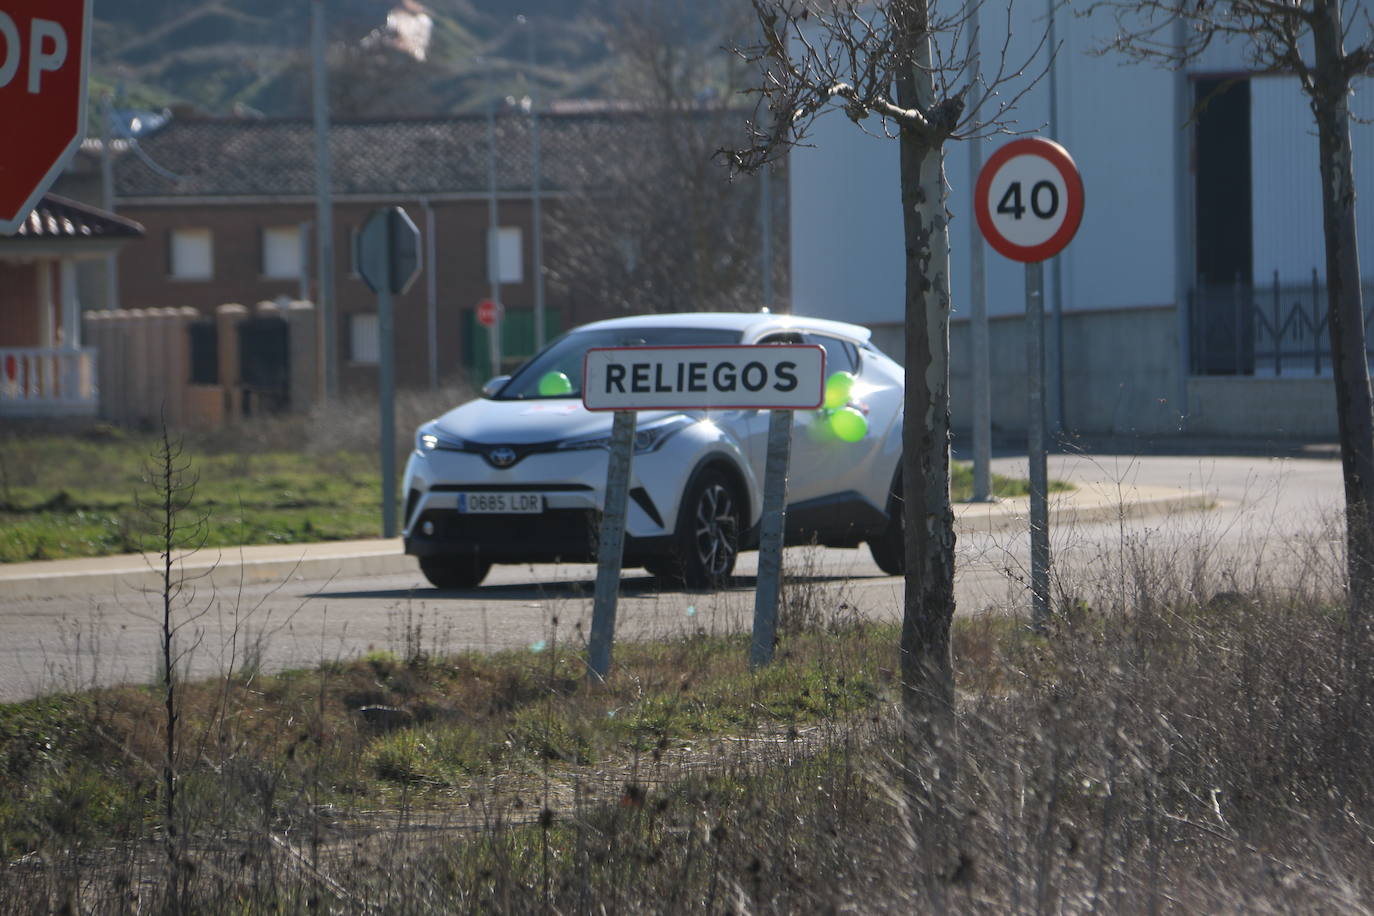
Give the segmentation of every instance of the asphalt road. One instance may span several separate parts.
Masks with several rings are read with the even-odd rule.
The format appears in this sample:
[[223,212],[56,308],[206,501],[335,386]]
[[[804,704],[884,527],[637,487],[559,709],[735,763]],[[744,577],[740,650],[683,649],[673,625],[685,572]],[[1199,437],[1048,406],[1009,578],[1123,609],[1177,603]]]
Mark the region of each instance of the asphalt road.
[[[1126,506],[1135,487],[1166,487],[1206,491],[1216,502],[1210,510],[1078,521],[1063,511],[1051,533],[1059,592],[1097,606],[1129,604],[1144,588],[1162,594],[1175,587],[1210,593],[1261,584],[1292,589],[1333,582],[1341,490],[1339,462],[1322,458],[1097,456],[1051,456],[1051,477],[1067,479],[1105,501]],[[268,670],[307,666],[376,649],[397,652],[492,651],[552,644],[581,645],[590,627],[593,565],[497,566],[480,589],[445,593],[430,588],[417,570],[401,574],[287,578],[272,584],[213,588],[205,581],[189,581],[176,602],[182,668],[199,676],[256,665]],[[5,599],[0,608],[0,701],[97,684],[149,681],[155,674],[161,598],[126,588],[101,596]],[[748,630],[752,619],[755,553],[742,557],[734,587],[717,592],[658,591],[643,570],[625,570],[619,606],[617,640]],[[900,618],[903,580],[881,574],[864,549],[802,549],[787,551],[785,601],[811,614]],[[956,584],[959,614],[1026,612],[1028,537],[1022,525],[981,532],[967,523],[958,540]],[[995,459],[997,472],[1024,476],[1025,459]]]

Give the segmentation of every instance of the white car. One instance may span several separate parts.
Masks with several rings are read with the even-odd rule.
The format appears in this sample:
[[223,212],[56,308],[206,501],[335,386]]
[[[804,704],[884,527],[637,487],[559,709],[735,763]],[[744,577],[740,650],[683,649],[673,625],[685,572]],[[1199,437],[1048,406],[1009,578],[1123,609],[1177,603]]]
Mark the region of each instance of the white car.
[[[585,410],[580,399],[584,354],[592,347],[807,343],[825,348],[825,374],[851,373],[836,390],[848,403],[795,413],[787,488],[786,543],[855,546],[866,540],[879,567],[894,575],[902,570],[902,533],[899,504],[903,369],[871,344],[868,329],[848,323],[769,313],[688,313],[613,319],[584,325],[559,337],[509,376],[491,380],[480,397],[420,426],[404,477],[404,544],[430,582],[441,589],[478,586],[494,563],[594,561],[607,472],[611,414]],[[638,413],[627,513],[624,567],[642,566],[655,575],[695,589],[721,583],[731,575],[739,550],[757,547],[769,418],[766,410],[657,410]]]

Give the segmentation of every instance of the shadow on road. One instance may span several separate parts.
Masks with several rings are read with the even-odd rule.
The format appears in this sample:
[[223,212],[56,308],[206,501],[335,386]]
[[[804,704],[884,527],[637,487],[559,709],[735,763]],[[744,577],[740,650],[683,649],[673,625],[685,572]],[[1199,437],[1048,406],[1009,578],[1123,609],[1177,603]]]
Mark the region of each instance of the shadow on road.
[[[406,588],[363,590],[323,590],[307,594],[312,598],[375,600],[421,598],[448,598],[468,600],[516,601],[593,599],[595,582],[590,579],[541,582],[530,584],[494,584],[470,589]],[[712,590],[665,587],[653,576],[622,577],[619,591],[621,598],[650,598],[676,594],[695,595],[712,593]],[[880,575],[870,576],[813,574],[801,576],[789,576],[786,581],[795,585],[835,584],[860,578],[884,578]],[[752,575],[733,576],[727,585],[713,591],[752,592],[757,586],[757,577]]]

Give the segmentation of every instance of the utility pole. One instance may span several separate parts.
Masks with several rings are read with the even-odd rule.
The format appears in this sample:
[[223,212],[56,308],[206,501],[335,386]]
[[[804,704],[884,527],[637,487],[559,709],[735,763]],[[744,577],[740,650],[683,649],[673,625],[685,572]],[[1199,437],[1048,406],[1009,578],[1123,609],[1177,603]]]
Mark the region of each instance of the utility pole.
[[772,205],[771,176],[771,164],[766,164],[759,170],[760,190],[760,227],[761,243],[760,252],[762,280],[762,306],[765,310],[772,311],[774,292],[773,288]]
[[490,376],[495,377],[501,375],[501,332],[503,324],[500,278],[499,217],[497,194],[497,166],[495,150],[495,103],[491,83],[490,60],[483,60],[488,142],[488,206],[489,218],[487,259],[491,302],[495,307],[495,318],[488,330],[490,347]]
[[[1051,285],[1053,291],[1051,340],[1053,356],[1050,395],[1050,431],[1056,438],[1063,434],[1065,424],[1064,407],[1063,303],[1062,284],[1062,254],[1056,256],[1050,261]],[[1047,0],[1048,34],[1050,53],[1048,80],[1049,106],[1049,128],[1051,139],[1063,142],[1059,134],[1057,75],[1057,65],[1056,8],[1062,0]]]
[[[975,220],[969,220],[970,267],[971,271],[970,294],[971,315],[970,328],[972,359],[973,431],[973,502],[986,502],[992,500],[990,467],[991,411],[990,384],[990,334],[986,298],[985,251],[984,238]],[[969,32],[968,59],[972,82],[969,94],[969,107],[975,110],[981,100],[979,32],[978,20],[980,0],[968,0],[965,8]],[[975,181],[982,168],[982,137],[975,136],[968,139],[969,170],[970,180]]]
[[542,165],[534,74],[536,66],[536,51],[534,27],[529,18],[522,14],[517,16],[517,22],[526,28],[528,43],[528,95],[530,124],[532,183],[531,192],[532,214],[532,239],[534,302],[534,347],[536,351],[542,348],[547,338],[545,307],[545,288],[543,270],[542,215]]
[[[102,115],[101,171],[102,181],[102,208],[108,212],[114,213],[115,203],[115,194],[113,168],[113,120],[116,115],[112,93],[105,97]],[[119,308],[118,272],[118,254],[112,251],[105,258],[105,279],[106,283],[105,308],[112,310]]]
[[316,217],[318,253],[317,274],[317,307],[322,326],[325,399],[332,400],[338,395],[337,309],[335,299],[331,162],[330,155],[324,0],[312,0],[311,43],[313,74],[313,106],[316,153]]

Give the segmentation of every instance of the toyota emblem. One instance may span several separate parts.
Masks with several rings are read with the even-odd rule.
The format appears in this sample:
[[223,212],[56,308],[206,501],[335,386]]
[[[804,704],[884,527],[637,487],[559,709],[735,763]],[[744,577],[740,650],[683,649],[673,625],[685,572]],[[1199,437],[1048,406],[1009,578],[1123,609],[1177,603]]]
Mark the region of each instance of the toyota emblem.
[[517,456],[514,449],[507,447],[492,448],[488,453],[488,459],[495,466],[501,468],[508,467],[515,463]]

